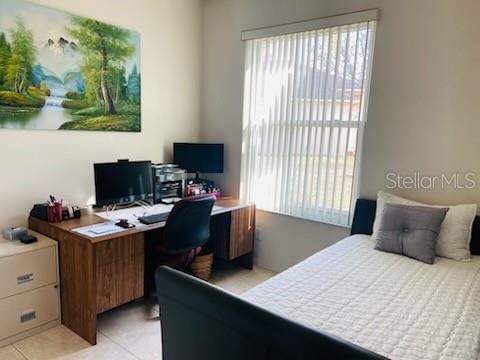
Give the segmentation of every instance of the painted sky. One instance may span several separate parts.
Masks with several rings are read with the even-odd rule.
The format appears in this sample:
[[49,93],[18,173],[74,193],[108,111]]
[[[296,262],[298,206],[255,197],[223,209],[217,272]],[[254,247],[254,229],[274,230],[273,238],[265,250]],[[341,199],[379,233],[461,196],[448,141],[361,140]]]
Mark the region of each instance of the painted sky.
[[[70,25],[71,14],[21,0],[0,0],[0,32],[4,32],[9,40],[9,30],[15,24],[16,18],[21,18],[25,24],[27,28],[33,32],[35,45],[37,46],[37,62],[51,71],[61,78],[64,73],[71,71],[78,71],[81,61],[81,55],[74,52],[62,51],[55,47],[44,47],[49,38],[56,42],[61,36],[69,41],[77,41],[68,36],[64,29]],[[131,39],[136,48],[135,54],[125,65],[128,74],[135,63],[140,69],[140,37],[138,33],[131,31]]]

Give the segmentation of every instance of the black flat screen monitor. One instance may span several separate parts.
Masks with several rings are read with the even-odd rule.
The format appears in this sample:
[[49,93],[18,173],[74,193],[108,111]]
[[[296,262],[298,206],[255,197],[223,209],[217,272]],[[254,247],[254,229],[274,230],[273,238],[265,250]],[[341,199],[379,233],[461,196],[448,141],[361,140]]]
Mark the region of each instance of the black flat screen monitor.
[[153,195],[152,176],[152,169],[150,161],[137,161],[133,162],[127,161],[121,161],[113,163],[102,163],[94,164],[94,169],[96,200],[96,205],[101,206],[130,203],[141,200],[147,200],[151,199]]
[[190,143],[174,143],[174,163],[180,165],[181,168],[185,169],[190,173],[203,173],[207,174],[212,173],[223,173],[224,167],[224,144],[212,144]]

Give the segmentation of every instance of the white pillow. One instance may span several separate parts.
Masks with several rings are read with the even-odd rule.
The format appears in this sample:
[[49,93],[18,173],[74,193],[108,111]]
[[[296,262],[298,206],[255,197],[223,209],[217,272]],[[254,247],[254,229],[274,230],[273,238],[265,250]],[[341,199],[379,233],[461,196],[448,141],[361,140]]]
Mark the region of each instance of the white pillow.
[[[441,206],[432,206],[434,207],[448,207],[449,209],[442,224],[440,232],[437,239],[436,252],[437,256],[449,258],[456,260],[470,260],[470,246],[472,227],[477,211],[477,204],[461,204],[463,205]],[[381,191],[378,193],[375,220],[373,226],[373,231],[372,238],[376,240],[380,223],[380,219],[382,215],[385,202],[386,203],[419,206],[431,206],[431,205],[421,203]]]

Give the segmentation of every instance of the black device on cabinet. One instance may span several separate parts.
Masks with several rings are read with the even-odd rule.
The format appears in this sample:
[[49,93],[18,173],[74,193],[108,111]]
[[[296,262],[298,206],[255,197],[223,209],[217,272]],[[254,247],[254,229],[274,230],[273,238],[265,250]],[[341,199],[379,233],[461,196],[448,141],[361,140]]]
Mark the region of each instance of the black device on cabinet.
[[152,170],[154,189],[154,203],[166,202],[170,199],[184,198],[186,195],[185,191],[187,179],[187,174],[186,170],[182,169],[177,165],[171,164],[158,164],[152,166]]
[[215,173],[223,173],[224,169],[224,145],[222,144],[185,143],[174,143],[173,147],[174,163],[178,164],[189,173],[196,173],[198,178],[200,173],[206,174]]

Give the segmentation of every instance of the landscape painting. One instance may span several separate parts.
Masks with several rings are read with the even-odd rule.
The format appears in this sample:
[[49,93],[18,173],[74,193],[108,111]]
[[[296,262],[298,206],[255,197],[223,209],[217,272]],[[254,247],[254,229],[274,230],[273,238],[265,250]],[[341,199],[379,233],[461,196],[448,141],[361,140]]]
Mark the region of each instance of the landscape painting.
[[0,0],[0,128],[18,129],[116,131],[141,132],[141,104],[140,34],[135,32],[94,20],[66,13],[21,0]]

